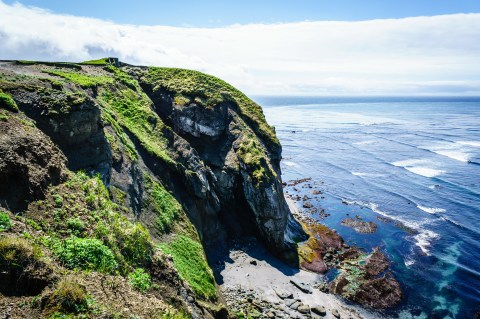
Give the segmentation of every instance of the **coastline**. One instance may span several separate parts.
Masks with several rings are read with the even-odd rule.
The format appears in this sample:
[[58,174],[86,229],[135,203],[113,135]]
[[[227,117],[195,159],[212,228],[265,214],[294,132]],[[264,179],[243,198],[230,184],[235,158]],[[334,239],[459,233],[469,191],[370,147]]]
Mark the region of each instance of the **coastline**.
[[[222,266],[213,268],[219,282],[220,289],[230,309],[249,311],[254,314],[255,310],[260,314],[260,318],[342,318],[385,318],[378,314],[356,305],[350,304],[335,295],[322,292],[317,287],[323,280],[323,275],[291,267],[285,264],[272,255],[260,244],[253,237],[241,242],[235,242],[232,248],[223,256],[224,260],[217,264]],[[291,301],[297,301],[310,309],[308,312],[302,313],[288,305]],[[293,282],[304,284],[309,291],[305,292],[298,288]],[[319,309],[325,307],[325,315],[319,315],[315,313],[313,308]],[[292,296],[288,298],[280,298],[281,294]]]

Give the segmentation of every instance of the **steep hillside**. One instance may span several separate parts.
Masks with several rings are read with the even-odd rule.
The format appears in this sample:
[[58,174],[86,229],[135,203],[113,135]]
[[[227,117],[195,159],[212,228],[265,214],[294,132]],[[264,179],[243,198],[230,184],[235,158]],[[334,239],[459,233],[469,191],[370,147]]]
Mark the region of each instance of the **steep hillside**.
[[227,311],[221,304],[204,251],[223,244],[227,239],[250,235],[256,236],[274,253],[289,263],[298,264],[295,243],[306,236],[291,214],[283,196],[279,163],[282,151],[273,127],[267,124],[259,106],[230,85],[214,77],[190,70],[129,66],[110,58],[77,64],[22,61],[0,61],[0,294],[0,307],[12,318],[36,317],[59,318],[227,318]]

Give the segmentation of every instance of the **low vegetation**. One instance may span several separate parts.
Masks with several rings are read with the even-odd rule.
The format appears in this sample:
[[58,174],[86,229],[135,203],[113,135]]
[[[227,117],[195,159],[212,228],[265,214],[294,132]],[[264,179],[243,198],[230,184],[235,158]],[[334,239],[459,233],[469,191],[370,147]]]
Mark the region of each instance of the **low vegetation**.
[[95,87],[100,85],[109,84],[114,84],[114,79],[110,77],[106,76],[94,76],[85,74],[78,72],[70,72],[55,70],[46,70],[45,73],[52,75],[61,77],[79,85],[84,88]]
[[8,214],[2,211],[0,211],[0,232],[7,231],[11,228],[12,225],[11,222],[10,218]]
[[253,133],[246,133],[242,138],[240,145],[237,151],[237,154],[240,158],[243,163],[247,166],[247,170],[253,181],[254,185],[258,185],[267,180],[273,176],[276,176],[276,174],[273,170],[268,163],[267,159],[267,155],[265,150]]
[[212,300],[216,298],[216,291],[214,283],[213,275],[206,261],[202,245],[197,241],[185,235],[177,235],[173,240],[168,243],[163,243],[159,244],[160,249],[165,253],[171,255],[173,259],[174,265],[182,279],[185,280],[196,294],[208,300]]
[[73,269],[94,270],[102,272],[111,273],[117,269],[118,265],[115,259],[113,252],[99,240],[94,238],[80,238],[73,236],[64,240],[53,240],[49,246],[62,264],[68,268]]
[[110,63],[108,58],[100,58],[102,59],[91,60],[85,61],[80,63],[80,64],[85,65],[95,65],[104,66]]
[[115,118],[118,125],[125,128],[135,136],[146,151],[168,164],[175,165],[175,161],[170,156],[167,150],[167,144],[168,142],[164,136],[164,130],[167,130],[160,118],[153,112],[149,98],[143,93],[139,93],[127,87],[118,89],[106,89],[102,90],[99,96],[99,100],[103,105],[108,116]]
[[154,181],[149,175],[145,174],[144,176],[146,188],[149,197],[147,201],[147,204],[152,206],[153,211],[156,213],[157,217],[155,221],[156,227],[161,234],[165,234],[170,232],[173,226],[175,221],[179,219],[182,212],[181,206],[175,198],[160,184]]
[[10,111],[17,112],[19,111],[18,107],[16,103],[13,99],[11,95],[3,92],[3,91],[0,90],[0,108],[2,108],[6,109]]
[[142,292],[145,292],[151,288],[152,284],[150,275],[143,269],[141,268],[137,268],[127,276],[130,284],[136,289]]

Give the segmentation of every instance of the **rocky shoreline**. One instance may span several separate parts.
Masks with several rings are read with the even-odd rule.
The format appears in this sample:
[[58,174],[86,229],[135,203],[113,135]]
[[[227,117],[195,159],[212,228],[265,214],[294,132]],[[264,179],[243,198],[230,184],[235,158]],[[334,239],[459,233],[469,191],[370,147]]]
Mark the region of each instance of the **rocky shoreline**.
[[348,304],[337,296],[321,291],[324,284],[324,276],[312,272],[296,269],[285,264],[273,256],[260,244],[254,238],[249,238],[240,242],[235,242],[230,250],[218,257],[217,266],[214,268],[223,298],[229,309],[240,318],[295,318],[299,319],[310,318],[382,318],[378,314],[354,305]]

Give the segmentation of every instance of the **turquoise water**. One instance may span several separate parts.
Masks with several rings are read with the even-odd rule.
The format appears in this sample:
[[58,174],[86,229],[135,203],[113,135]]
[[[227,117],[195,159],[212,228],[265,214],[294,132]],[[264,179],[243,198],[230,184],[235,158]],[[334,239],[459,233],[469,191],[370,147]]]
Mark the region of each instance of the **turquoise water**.
[[[402,318],[472,318],[480,307],[480,98],[364,98],[258,97],[254,99],[263,106],[268,122],[274,126],[283,147],[282,171],[284,181],[311,176],[311,184],[323,192],[323,196],[311,196],[308,188],[297,187],[299,193],[310,195],[315,206],[324,209],[330,216],[323,218],[315,214],[319,221],[335,229],[349,242],[368,249],[379,245],[392,261],[394,274],[402,284],[405,294],[402,304],[384,315]],[[339,223],[348,213],[350,217],[358,215],[379,225],[375,234],[359,234]]]

